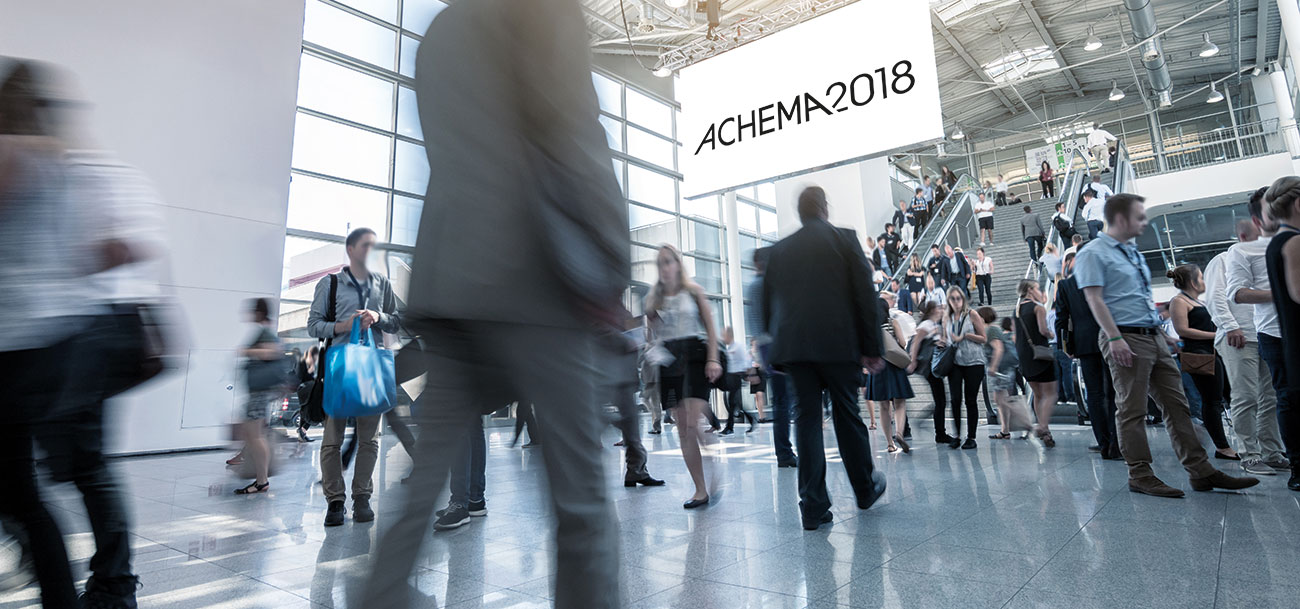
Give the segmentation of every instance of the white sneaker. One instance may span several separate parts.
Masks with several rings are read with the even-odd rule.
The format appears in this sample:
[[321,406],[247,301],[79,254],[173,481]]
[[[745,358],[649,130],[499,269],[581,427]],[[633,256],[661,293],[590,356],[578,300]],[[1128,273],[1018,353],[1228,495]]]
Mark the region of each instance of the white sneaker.
[[1250,458],[1242,461],[1241,467],[1246,473],[1254,475],[1276,475],[1276,471],[1271,467],[1258,458]]
[[1263,461],[1264,464],[1276,470],[1287,471],[1291,471],[1291,463],[1284,457],[1278,457],[1272,460]]

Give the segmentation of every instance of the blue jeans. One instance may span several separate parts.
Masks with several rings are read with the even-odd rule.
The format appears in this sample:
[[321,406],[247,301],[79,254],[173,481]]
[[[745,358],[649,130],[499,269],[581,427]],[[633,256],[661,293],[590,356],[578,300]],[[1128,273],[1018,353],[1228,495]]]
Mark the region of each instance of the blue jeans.
[[1104,228],[1104,222],[1091,220],[1087,222],[1089,233],[1089,240],[1096,239],[1098,234],[1102,232]]
[[1057,346],[1053,345],[1056,360],[1057,370],[1057,377],[1059,380],[1061,400],[1065,402],[1080,402],[1077,396],[1073,363],[1071,359]]
[[1259,332],[1259,350],[1270,371],[1277,400],[1277,411],[1281,435],[1286,448],[1287,456],[1294,468],[1300,466],[1300,408],[1296,408],[1300,403],[1290,389],[1285,368],[1282,340]]
[[481,416],[474,418],[473,425],[466,431],[470,441],[465,452],[452,468],[449,485],[451,494],[450,502],[465,505],[484,501],[486,442]]
[[776,455],[779,462],[793,461],[796,457],[790,439],[791,403],[788,375],[780,373],[770,373],[769,378],[769,387],[768,398],[772,409],[773,425],[773,433]]

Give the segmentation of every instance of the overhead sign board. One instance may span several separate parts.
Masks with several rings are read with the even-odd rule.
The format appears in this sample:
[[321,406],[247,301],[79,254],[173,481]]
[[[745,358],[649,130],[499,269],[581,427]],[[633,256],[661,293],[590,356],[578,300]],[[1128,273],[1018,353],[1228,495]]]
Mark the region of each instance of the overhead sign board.
[[1055,173],[1066,169],[1066,162],[1070,157],[1073,150],[1077,149],[1086,152],[1087,148],[1085,138],[1077,138],[1073,139],[1063,140],[1057,142],[1025,151],[1028,175],[1037,175],[1040,170],[1043,161],[1047,161]]
[[928,3],[879,0],[861,0],[681,70],[675,94],[682,107],[678,135],[683,145],[679,155],[684,197],[692,198],[904,149],[943,136],[937,75]]

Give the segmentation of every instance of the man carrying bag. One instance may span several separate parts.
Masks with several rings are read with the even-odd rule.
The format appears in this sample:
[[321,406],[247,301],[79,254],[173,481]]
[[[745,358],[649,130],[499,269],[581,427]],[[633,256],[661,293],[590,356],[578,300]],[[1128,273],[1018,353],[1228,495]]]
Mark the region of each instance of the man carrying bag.
[[[307,323],[308,333],[313,337],[330,341],[350,333],[355,323],[359,332],[369,333],[375,346],[382,341],[382,332],[396,333],[401,325],[391,285],[387,279],[367,268],[367,259],[376,241],[375,231],[367,228],[358,228],[350,233],[345,241],[349,263],[340,273],[322,278],[317,284]],[[324,436],[320,450],[323,489],[328,503],[324,526],[338,526],[344,523],[346,493],[340,449],[347,425],[347,418],[338,417],[325,419]],[[368,502],[373,490],[372,476],[378,458],[380,414],[356,417],[355,431],[358,448],[352,486],[354,520],[361,522],[373,521],[375,515]],[[318,364],[318,371],[329,368],[331,353],[322,353],[324,365]],[[318,391],[325,389],[318,380]],[[385,383],[393,381],[389,374]],[[368,382],[380,382],[379,378]]]

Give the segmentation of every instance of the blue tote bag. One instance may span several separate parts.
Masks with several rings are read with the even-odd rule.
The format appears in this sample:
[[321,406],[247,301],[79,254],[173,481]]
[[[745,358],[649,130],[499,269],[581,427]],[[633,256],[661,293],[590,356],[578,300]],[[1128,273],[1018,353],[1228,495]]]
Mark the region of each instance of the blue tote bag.
[[323,406],[327,416],[334,418],[357,417],[379,415],[393,408],[396,404],[395,362],[393,351],[379,348],[373,344],[372,331],[360,331],[360,319],[355,319],[348,344],[331,347],[327,352]]

